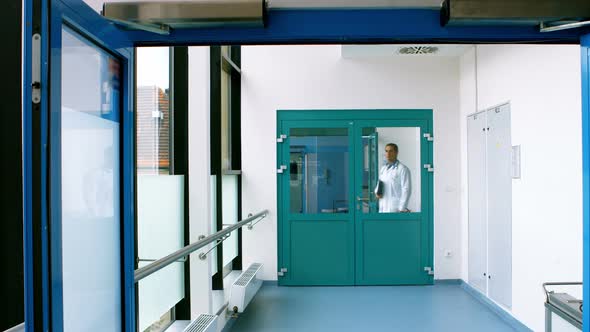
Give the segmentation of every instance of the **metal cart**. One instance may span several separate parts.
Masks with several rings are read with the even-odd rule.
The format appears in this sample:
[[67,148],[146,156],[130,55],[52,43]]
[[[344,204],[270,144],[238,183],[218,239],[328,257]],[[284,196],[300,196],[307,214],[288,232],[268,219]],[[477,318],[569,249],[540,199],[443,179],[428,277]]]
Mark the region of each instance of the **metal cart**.
[[582,331],[582,324],[583,302],[566,293],[559,293],[547,290],[547,286],[561,286],[582,285],[582,282],[550,282],[542,284],[545,294],[545,332]]

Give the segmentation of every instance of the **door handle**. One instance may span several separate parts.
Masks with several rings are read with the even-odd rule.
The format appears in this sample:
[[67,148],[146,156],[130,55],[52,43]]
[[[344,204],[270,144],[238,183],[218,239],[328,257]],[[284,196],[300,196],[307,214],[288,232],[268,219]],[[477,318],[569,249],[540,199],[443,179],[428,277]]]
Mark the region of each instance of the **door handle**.
[[363,201],[367,202],[365,201],[370,201],[370,199],[368,198],[362,198],[357,196],[357,201]]

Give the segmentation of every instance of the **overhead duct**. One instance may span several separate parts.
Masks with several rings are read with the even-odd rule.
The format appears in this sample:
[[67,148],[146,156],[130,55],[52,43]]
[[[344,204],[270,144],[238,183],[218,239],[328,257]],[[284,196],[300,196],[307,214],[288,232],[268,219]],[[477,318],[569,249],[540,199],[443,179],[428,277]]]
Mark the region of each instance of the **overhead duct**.
[[139,29],[161,34],[167,34],[173,29],[204,27],[237,26],[264,26],[265,16],[265,0],[193,0],[192,1],[130,2],[116,2],[104,4],[102,13],[104,17],[130,29]]
[[445,0],[441,12],[441,23],[443,26],[448,25],[481,25],[485,24],[520,25],[537,25],[546,24],[557,25],[565,23],[579,22],[590,19],[590,0],[494,0]]

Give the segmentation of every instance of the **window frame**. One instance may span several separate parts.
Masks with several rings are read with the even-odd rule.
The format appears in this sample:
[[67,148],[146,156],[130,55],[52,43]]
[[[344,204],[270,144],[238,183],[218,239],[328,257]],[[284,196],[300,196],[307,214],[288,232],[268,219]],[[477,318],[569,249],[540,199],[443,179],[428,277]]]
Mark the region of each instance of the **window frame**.
[[[169,85],[168,90],[169,106],[169,145],[169,164],[168,171],[170,175],[180,174],[184,175],[184,221],[183,230],[185,246],[190,244],[189,224],[189,191],[188,136],[188,47],[168,47],[169,51],[168,63]],[[184,263],[184,298],[169,311],[171,315],[171,322],[164,330],[178,320],[190,320],[190,260],[186,259]],[[134,112],[134,133],[133,138],[134,152],[134,178],[135,192],[137,193],[137,147],[138,142],[137,137],[137,56],[138,52],[134,52],[134,104],[136,108]],[[134,214],[134,270],[138,269],[139,265],[138,248],[138,214]],[[139,283],[135,283],[135,306],[139,309]],[[137,195],[134,194],[134,210],[137,211]],[[135,321],[139,323],[139,310],[135,310]]]
[[[241,146],[241,48],[238,44],[230,46],[210,46],[210,127],[211,175],[216,175],[216,207],[216,226],[215,233],[223,228],[222,189],[222,175],[237,175],[238,189],[238,201],[237,212],[238,220],[242,219],[242,207]],[[242,269],[242,229],[238,229],[237,233],[238,249],[237,255],[228,266],[223,266],[223,243],[216,248],[217,254],[217,273],[212,276],[212,290],[223,290],[223,278],[232,271]],[[222,140],[222,81],[221,76],[223,71],[229,74],[228,94],[228,128],[227,133],[229,169],[224,169],[223,165]],[[222,47],[227,47],[229,54],[223,54]]]

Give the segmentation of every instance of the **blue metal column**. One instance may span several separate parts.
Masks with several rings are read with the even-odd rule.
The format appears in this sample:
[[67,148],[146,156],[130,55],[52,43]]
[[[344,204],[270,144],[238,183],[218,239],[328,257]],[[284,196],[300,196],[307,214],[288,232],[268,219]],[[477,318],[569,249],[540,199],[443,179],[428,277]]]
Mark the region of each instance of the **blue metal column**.
[[[47,145],[48,103],[48,58],[49,54],[48,41],[48,0],[24,0],[23,5],[23,84],[23,222],[25,307],[25,325],[26,331],[47,330],[49,326],[49,317],[50,313],[48,283],[48,256],[47,199],[47,155],[45,149]],[[32,103],[33,61],[39,62],[41,101],[37,103]],[[40,34],[40,43],[36,59],[33,53],[33,34]]]
[[22,105],[23,109],[23,234],[24,274],[25,318],[25,331],[33,331],[34,312],[33,307],[33,285],[32,228],[32,218],[31,214],[32,208],[32,197],[31,188],[32,166],[30,155],[32,146],[31,137],[32,124],[31,115],[32,111],[31,98],[31,65],[32,21],[33,17],[32,12],[32,0],[24,0],[23,5],[23,76],[22,81],[23,101]]
[[[582,125],[583,169],[583,274],[583,288],[583,300],[586,307],[590,297],[590,224],[590,57],[590,34],[581,38],[582,102]],[[590,312],[584,309],[583,316],[583,332],[590,332]]]

